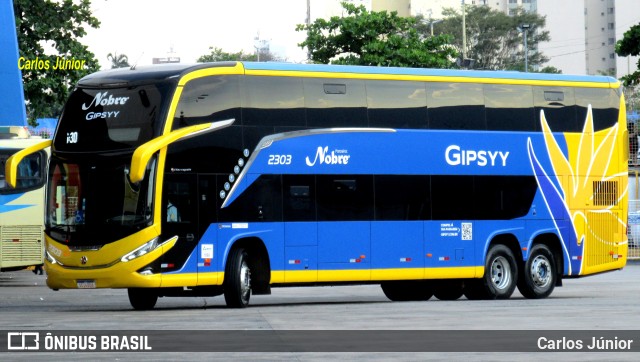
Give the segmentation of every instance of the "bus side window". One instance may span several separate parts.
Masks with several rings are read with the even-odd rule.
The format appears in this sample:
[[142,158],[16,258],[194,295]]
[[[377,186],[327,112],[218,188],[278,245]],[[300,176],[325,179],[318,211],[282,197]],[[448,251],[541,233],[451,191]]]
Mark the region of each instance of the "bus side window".
[[536,130],[536,124],[533,105],[533,95],[531,86],[521,85],[486,84],[484,87],[484,93],[486,108],[487,129],[492,130],[532,131]]
[[317,185],[317,194],[318,216],[318,221],[356,221],[371,220],[373,217],[373,177],[370,175],[318,175],[316,179]]
[[307,78],[303,80],[304,88],[304,98],[307,115],[307,125],[310,127],[325,128],[330,127],[367,127],[368,122],[367,120],[366,99],[363,80],[353,79],[335,79]]
[[39,185],[43,182],[42,167],[42,153],[36,153],[31,155],[30,155],[23,159],[18,166],[17,182],[17,186],[16,188],[20,189],[33,187]]
[[574,92],[574,88],[562,87],[552,87],[534,86],[533,89],[537,130],[540,130],[541,114],[542,110],[546,120],[552,132],[581,132],[584,124],[584,120],[578,121],[576,117],[576,105]]
[[431,82],[426,84],[427,94],[427,102],[429,122],[429,129],[486,130],[484,98],[482,85],[478,84],[464,83],[445,83]]
[[366,82],[369,127],[420,129],[424,129],[428,128],[427,115],[427,105],[425,83],[421,82],[383,81],[372,80]]
[[285,221],[316,221],[315,178],[313,175],[283,175],[283,212]]
[[588,106],[591,105],[592,109],[594,127],[594,131],[598,131],[612,127],[618,122],[618,117],[620,97],[614,89],[598,88],[576,88],[575,92],[576,96],[577,114],[577,118],[578,122],[584,122],[586,118]]
[[173,130],[188,126],[211,122],[234,119],[240,124],[240,108],[239,83],[238,76],[229,75],[227,76],[213,76],[196,79],[188,82],[184,87],[174,117],[172,128]]
[[293,77],[244,76],[241,86],[243,90],[242,111],[243,125],[260,126],[294,126],[300,128],[306,125],[302,79]]

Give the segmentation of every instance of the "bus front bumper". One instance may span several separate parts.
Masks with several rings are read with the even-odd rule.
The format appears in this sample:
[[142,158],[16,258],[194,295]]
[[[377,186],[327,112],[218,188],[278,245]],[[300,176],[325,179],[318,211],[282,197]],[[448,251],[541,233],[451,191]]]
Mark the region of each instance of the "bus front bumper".
[[[63,265],[46,257],[45,268],[47,275],[47,286],[52,289],[82,289],[105,288],[129,288],[133,287],[148,288],[160,287],[162,279],[162,274],[144,274],[139,271],[163,255],[175,245],[177,237],[158,246],[149,252],[134,259],[126,261],[118,260],[111,264],[103,266],[92,266],[88,267]],[[77,253],[79,261],[83,256]]]

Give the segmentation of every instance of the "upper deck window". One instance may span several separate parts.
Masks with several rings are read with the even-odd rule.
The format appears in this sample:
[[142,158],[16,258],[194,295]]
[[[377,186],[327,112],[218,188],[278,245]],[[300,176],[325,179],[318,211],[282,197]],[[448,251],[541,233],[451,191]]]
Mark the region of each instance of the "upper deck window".
[[66,105],[60,121],[59,128],[53,141],[54,147],[57,151],[81,151],[85,152],[108,151],[134,148],[153,138],[154,134],[161,124],[161,110],[167,87],[160,85],[146,85],[137,87],[96,89],[90,88],[79,88],[73,91]]
[[173,129],[205,123],[233,119],[240,120],[240,98],[238,76],[211,76],[196,79],[188,82],[184,87],[174,116]]

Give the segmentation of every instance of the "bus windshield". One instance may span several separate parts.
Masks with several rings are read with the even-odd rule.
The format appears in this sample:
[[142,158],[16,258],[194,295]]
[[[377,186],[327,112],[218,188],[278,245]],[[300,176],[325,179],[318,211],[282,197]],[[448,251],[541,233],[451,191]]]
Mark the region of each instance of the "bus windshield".
[[151,224],[153,205],[153,181],[156,165],[155,160],[150,161],[144,180],[137,184],[132,184],[128,177],[130,157],[114,157],[98,162],[94,160],[75,163],[67,163],[60,159],[52,158],[49,170],[49,193],[47,209],[46,226],[49,234],[56,240],[72,245],[103,245],[118,240]]
[[153,138],[161,122],[161,106],[168,87],[162,84],[118,88],[93,89],[89,88],[78,88],[71,94],[63,112],[54,142],[55,151],[70,152],[99,152],[129,149],[134,148]]

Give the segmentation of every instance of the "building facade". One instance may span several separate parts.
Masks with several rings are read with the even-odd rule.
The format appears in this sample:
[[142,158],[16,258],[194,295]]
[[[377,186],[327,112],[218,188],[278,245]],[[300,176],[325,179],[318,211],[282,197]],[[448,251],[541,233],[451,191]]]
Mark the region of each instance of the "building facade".
[[555,67],[567,74],[611,75],[619,78],[636,69],[637,57],[618,57],[615,53],[615,44],[631,26],[640,23],[640,2],[636,0],[573,0],[567,1],[545,0],[371,0],[371,10],[378,11],[382,10],[395,11],[404,16],[414,16],[420,14],[426,18],[441,19],[443,8],[461,8],[463,2],[468,6],[487,6],[511,15],[521,6],[525,11],[535,12],[546,17],[546,28],[550,33],[551,41],[539,44],[539,50],[551,59],[546,65]]

